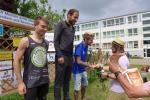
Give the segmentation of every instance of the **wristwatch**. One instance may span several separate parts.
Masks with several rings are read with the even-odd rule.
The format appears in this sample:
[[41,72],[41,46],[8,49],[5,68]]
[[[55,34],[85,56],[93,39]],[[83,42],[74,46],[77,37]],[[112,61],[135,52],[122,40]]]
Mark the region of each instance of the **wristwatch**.
[[119,71],[117,71],[115,72],[114,73],[117,80],[120,73],[121,75],[121,72]]

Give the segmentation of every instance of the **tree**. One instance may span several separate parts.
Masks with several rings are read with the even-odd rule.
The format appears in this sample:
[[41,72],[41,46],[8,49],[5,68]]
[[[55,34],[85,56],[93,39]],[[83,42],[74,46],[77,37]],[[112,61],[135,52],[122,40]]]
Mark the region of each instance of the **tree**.
[[11,12],[14,12],[15,5],[15,1],[14,3],[15,0],[0,0],[0,9]]
[[23,16],[33,19],[35,19],[35,17],[39,16],[43,16],[47,17],[47,18],[49,22],[49,30],[52,30],[54,28],[55,24],[62,20],[64,15],[62,14],[60,14],[56,11],[52,11],[51,6],[48,2],[48,0],[40,0],[40,2],[36,2],[36,0],[15,0],[15,5],[16,5],[14,9],[15,9],[16,12],[15,13],[20,15]]

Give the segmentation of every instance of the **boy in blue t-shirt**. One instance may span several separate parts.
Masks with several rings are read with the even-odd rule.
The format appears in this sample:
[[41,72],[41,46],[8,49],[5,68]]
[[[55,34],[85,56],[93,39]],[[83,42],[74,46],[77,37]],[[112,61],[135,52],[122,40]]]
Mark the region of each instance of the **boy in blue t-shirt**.
[[87,75],[86,68],[93,68],[96,66],[89,64],[87,64],[86,59],[87,59],[88,47],[90,45],[93,43],[93,37],[94,37],[92,33],[88,32],[87,32],[83,34],[83,41],[76,46],[74,56],[75,60],[73,68],[74,80],[74,100],[78,100],[80,88],[81,90],[81,100],[83,100],[85,97],[85,91],[86,87],[88,84]]

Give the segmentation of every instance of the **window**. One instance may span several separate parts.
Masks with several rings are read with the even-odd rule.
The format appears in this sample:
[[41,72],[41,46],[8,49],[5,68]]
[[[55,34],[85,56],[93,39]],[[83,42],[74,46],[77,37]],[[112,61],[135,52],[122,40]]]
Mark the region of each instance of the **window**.
[[144,44],[150,44],[150,40],[144,40]]
[[131,36],[138,35],[138,31],[137,28],[131,28],[133,29],[128,29],[128,36]]
[[94,23],[96,24],[96,29],[98,26],[98,22]]
[[107,43],[103,43],[103,49],[106,49],[107,47]]
[[124,37],[124,30],[120,30],[120,36],[123,37]]
[[132,29],[128,29],[128,36],[132,36]]
[[129,25],[131,23],[137,23],[138,17],[137,19],[137,15],[133,15],[135,16],[130,16],[128,17],[128,21]]
[[150,13],[146,13],[148,14],[143,14],[143,18],[148,17],[150,17]]
[[97,42],[96,44],[96,48],[99,48],[99,44]]
[[133,23],[137,23],[137,15],[136,15],[134,16],[133,17]]
[[78,31],[79,31],[79,26],[75,26],[75,30]]
[[134,48],[138,48],[138,41],[134,41]]
[[95,47],[95,44],[92,44],[92,47]]
[[119,30],[117,30],[116,33],[116,37],[119,37]]
[[79,41],[80,40],[80,36],[78,35],[76,35],[74,39],[75,41]]
[[82,30],[85,30],[85,25],[82,25]]
[[103,49],[110,49],[111,47],[111,43],[103,43]]
[[111,20],[107,20],[107,25],[108,27],[111,26]]
[[95,28],[96,25],[94,24],[96,23],[92,23],[92,28]]
[[138,34],[137,29],[138,28],[133,28],[133,34],[136,35]]
[[120,25],[124,24],[124,18],[120,18]]
[[125,23],[125,19],[123,17],[121,18],[111,19],[104,21],[103,22],[103,27],[107,27],[106,26],[108,27],[117,25],[121,25]]
[[103,32],[103,38],[107,38],[106,33],[107,32]]
[[133,48],[133,41],[129,41],[128,44],[128,48]]
[[[84,24],[81,26],[82,27],[82,30],[89,30],[89,29],[94,29],[98,27],[98,22],[88,23],[87,24]],[[80,27],[79,27],[80,28]],[[80,29],[79,30],[80,30]]]
[[128,18],[128,23],[132,23],[132,17],[130,15]]
[[150,24],[150,20],[145,20],[144,22],[143,20],[143,24]]
[[85,24],[85,31],[88,27],[88,24]]
[[94,35],[95,39],[99,39],[99,33],[95,33],[95,37]]
[[113,26],[114,26],[114,19],[110,20],[110,25]]
[[115,31],[111,31],[112,35],[112,37],[115,37]]
[[138,48],[138,41],[129,41],[127,46],[129,47],[127,48]]
[[148,34],[143,34],[144,37],[150,37],[150,33]]
[[99,44],[97,43],[96,43],[91,46],[94,48],[99,48]]
[[150,27],[143,27],[143,31],[150,31]]
[[107,38],[108,38],[112,37],[109,35],[111,35],[109,30],[107,33]]
[[91,23],[92,27],[90,28],[94,29],[98,28],[98,22]]
[[103,26],[106,27],[106,21],[103,21]]
[[119,25],[119,19],[115,19],[115,25]]
[[91,29],[91,24],[88,24],[88,28],[86,29]]

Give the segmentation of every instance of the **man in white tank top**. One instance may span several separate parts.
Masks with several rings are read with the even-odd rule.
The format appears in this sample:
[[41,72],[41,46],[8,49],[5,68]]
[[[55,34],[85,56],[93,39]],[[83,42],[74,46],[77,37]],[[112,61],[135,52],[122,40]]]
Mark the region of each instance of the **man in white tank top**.
[[[109,59],[110,61],[116,64],[120,65],[120,69],[122,70],[126,70],[129,66],[129,61],[127,57],[124,52],[124,47],[125,43],[122,39],[119,38],[115,39],[112,43],[112,49],[111,47],[112,51],[112,55]],[[126,94],[125,94],[123,89],[120,84],[116,79],[115,75],[112,73],[102,73],[102,76],[105,77],[113,79],[111,80],[111,84],[110,91],[108,95],[107,100],[126,100],[127,98]]]

